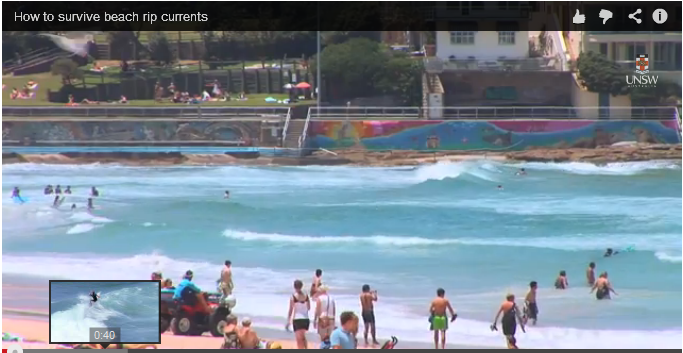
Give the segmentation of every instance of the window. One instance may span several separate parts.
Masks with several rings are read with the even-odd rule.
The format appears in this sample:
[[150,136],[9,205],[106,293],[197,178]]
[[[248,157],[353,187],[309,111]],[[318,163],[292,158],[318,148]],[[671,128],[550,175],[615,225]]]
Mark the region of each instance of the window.
[[677,70],[681,70],[681,43],[671,42],[656,42],[654,45],[654,52],[650,59],[653,64],[652,69],[664,71]]
[[607,43],[601,43],[599,44],[599,48],[600,54],[601,54],[606,57],[608,57],[608,47]]
[[516,32],[512,31],[499,31],[498,34],[498,39],[499,45],[514,45],[515,43]]
[[475,32],[471,31],[451,31],[450,34],[450,38],[451,44],[460,45],[471,45],[475,44]]

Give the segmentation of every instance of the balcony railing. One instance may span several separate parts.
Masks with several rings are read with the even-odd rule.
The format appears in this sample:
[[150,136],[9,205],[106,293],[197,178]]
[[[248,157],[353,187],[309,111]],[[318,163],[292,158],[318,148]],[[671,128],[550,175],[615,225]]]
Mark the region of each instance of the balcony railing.
[[108,107],[83,105],[74,107],[34,107],[6,106],[2,107],[2,117],[48,117],[71,118],[75,119],[108,117],[141,118],[157,119],[162,118],[207,118],[212,119],[223,118],[285,118],[289,113],[289,107],[207,107],[195,106],[173,107],[151,107],[117,106]]
[[562,59],[558,56],[538,58],[508,58],[504,57],[485,59],[473,57],[458,57],[452,56],[446,60],[438,58],[428,58],[425,62],[425,66],[428,71],[433,68],[441,67],[445,70],[467,70],[490,71],[563,71],[568,69],[563,63]]

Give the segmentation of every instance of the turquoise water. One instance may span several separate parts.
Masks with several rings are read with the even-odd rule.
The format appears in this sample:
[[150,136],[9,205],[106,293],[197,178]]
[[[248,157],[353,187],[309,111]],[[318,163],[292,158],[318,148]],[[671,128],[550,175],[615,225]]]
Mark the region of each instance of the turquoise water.
[[[159,282],[50,282],[50,288],[51,342],[71,343],[76,342],[90,342],[89,329],[93,327],[106,328],[119,328],[120,332],[116,333],[120,342],[159,342]],[[100,299],[92,305],[89,294],[92,290],[100,294]]]
[[[185,270],[193,269],[199,286],[212,290],[223,261],[230,258],[235,266],[237,313],[250,315],[258,325],[281,329],[293,280],[300,277],[309,286],[314,270],[321,267],[340,308],[358,310],[357,293],[366,282],[379,291],[377,312],[379,336],[397,335],[405,340],[428,342],[431,338],[425,313],[437,287],[445,288],[460,316],[449,332],[449,343],[502,346],[501,336],[487,328],[507,291],[522,297],[530,280],[539,281],[539,324],[518,337],[521,346],[544,348],[681,348],[681,165],[667,162],[626,163],[597,166],[581,163],[508,165],[492,162],[464,162],[408,168],[310,167],[185,167],[143,168],[98,165],[62,166],[23,164],[3,165],[3,191],[7,196],[17,184],[31,201],[21,206],[3,197],[3,272],[75,279],[146,279],[156,269],[177,281]],[[610,302],[597,302],[584,284],[584,271],[589,261],[597,261],[598,271],[607,270],[619,295]],[[49,207],[51,200],[40,195],[45,184],[70,184],[75,192],[59,211]],[[72,203],[82,206],[91,185],[97,185],[102,193],[93,213],[65,210]],[[550,287],[559,271],[567,270],[571,289],[559,292]],[[632,245],[636,250],[605,260],[601,256],[606,247],[625,248]],[[520,166],[528,169],[528,176],[513,175]],[[222,199],[224,189],[231,189],[232,200]]]

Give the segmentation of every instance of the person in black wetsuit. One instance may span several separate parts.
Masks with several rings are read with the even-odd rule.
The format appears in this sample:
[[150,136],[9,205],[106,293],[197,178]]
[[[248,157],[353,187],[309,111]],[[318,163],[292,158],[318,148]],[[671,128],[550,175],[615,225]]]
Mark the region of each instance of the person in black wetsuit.
[[99,298],[99,297],[95,291],[93,291],[89,294],[91,298],[90,301],[90,305],[92,306]]
[[515,302],[515,298],[513,294],[508,294],[505,301],[502,304],[494,319],[491,329],[497,332],[497,328],[496,324],[499,318],[502,314],[501,322],[503,334],[505,335],[508,348],[511,349],[518,349],[516,342],[515,335],[518,321],[523,332],[525,332],[524,322],[517,306]]

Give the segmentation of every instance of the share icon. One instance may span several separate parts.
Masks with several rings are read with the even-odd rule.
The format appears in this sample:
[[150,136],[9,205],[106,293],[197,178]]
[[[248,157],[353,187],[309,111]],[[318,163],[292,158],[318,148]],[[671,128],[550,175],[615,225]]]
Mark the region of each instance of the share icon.
[[636,17],[636,15],[641,14],[642,10],[641,9],[637,9],[634,13],[628,15],[628,18],[633,20],[637,22],[637,24],[641,24],[642,22],[642,20],[641,19]]

